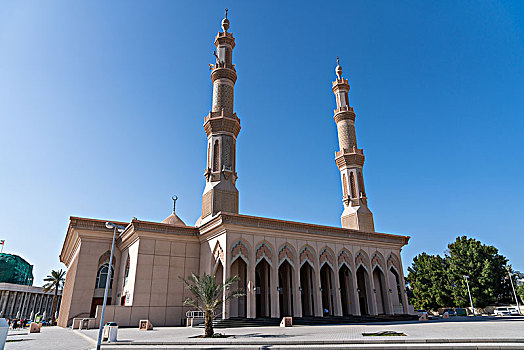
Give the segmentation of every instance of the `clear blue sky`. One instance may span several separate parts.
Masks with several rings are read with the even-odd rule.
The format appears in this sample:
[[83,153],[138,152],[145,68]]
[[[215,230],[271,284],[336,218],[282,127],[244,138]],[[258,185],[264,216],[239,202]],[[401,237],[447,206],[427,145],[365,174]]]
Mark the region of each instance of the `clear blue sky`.
[[498,247],[517,269],[524,270],[523,235],[524,31],[524,6],[522,2],[416,1],[250,2],[242,1],[3,1],[0,5],[0,239],[6,239],[5,251],[20,254],[35,266],[35,285],[52,269],[63,267],[58,258],[70,215],[128,221],[134,216],[144,220],[160,221],[171,213],[171,195],[178,194],[177,212],[187,224],[194,224],[200,213],[206,146],[203,119],[210,109],[212,88],[207,64],[213,62],[213,42],[226,6],[230,9],[231,30],[238,41],[233,55],[238,71],[234,106],[243,126],[237,142],[238,188],[240,192],[240,213],[338,226],[342,209],[340,177],[333,156],[338,147],[333,112],[335,101],[331,89],[337,54],[351,85],[351,101],[357,115],[357,138],[367,157],[364,172],[367,192],[377,231],[410,235],[412,241],[402,250],[405,268],[419,252],[442,253],[456,236],[465,234]]

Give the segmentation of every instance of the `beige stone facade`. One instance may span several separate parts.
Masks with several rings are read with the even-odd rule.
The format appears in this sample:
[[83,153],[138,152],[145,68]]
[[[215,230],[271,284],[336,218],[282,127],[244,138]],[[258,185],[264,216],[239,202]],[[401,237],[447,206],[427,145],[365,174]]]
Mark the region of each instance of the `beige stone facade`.
[[231,58],[235,42],[232,34],[228,32],[229,22],[226,17],[222,23],[223,32],[218,33],[215,42],[217,49],[215,64],[210,65],[213,84],[212,110],[203,121],[208,140],[208,151],[205,175],[206,185],[202,199],[202,213],[195,226],[186,226],[174,212],[162,222],[148,222],[134,219],[127,223],[117,223],[126,229],[117,235],[112,263],[112,278],[107,275],[113,231],[106,228],[106,220],[71,217],[60,258],[68,268],[58,322],[61,327],[70,326],[75,318],[93,317],[99,323],[105,283],[110,283],[110,299],[106,310],[105,321],[115,321],[121,326],[137,326],[140,319],[148,319],[156,326],[172,326],[185,324],[185,312],[191,310],[182,303],[189,295],[181,280],[195,273],[214,274],[220,282],[234,275],[241,277],[237,287],[245,289],[246,295],[222,306],[222,317],[283,317],[368,315],[409,313],[402,270],[401,250],[410,237],[375,232],[372,213],[368,208],[364,188],[362,170],[364,159],[363,151],[357,148],[354,122],[356,117],[348,101],[349,83],[341,75],[341,67],[337,66],[338,77],[332,86],[338,102],[335,113],[340,149],[334,158],[341,172],[344,209],[341,228],[242,215],[238,214],[238,191],[236,187],[236,139],[240,130],[240,121],[233,111],[233,90],[237,75]]

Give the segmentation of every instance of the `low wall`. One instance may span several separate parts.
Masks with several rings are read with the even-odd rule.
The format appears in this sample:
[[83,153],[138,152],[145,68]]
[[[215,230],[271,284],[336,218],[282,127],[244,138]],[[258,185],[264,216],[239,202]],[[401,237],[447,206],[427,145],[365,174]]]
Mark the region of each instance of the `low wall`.
[[[119,327],[134,327],[138,328],[140,320],[149,320],[153,326],[181,326],[185,325],[186,320],[185,316],[182,312],[182,307],[158,307],[136,306],[127,306],[107,305],[104,317],[104,323],[111,322],[116,322]],[[98,327],[100,323],[102,306],[98,306],[96,312],[96,327]]]

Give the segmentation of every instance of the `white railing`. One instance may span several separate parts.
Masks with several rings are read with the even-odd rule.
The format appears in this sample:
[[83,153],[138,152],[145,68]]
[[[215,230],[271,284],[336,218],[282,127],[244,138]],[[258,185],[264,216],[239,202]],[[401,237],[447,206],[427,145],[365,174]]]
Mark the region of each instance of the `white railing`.
[[191,318],[191,319],[195,318],[199,318],[203,319],[204,317],[204,313],[202,311],[196,310],[192,310],[194,311],[187,311],[186,314],[186,318]]

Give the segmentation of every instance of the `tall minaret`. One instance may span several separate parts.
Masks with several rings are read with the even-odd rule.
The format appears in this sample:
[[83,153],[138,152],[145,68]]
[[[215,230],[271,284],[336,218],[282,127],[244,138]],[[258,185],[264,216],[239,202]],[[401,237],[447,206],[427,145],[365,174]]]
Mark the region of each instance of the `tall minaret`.
[[201,218],[197,222],[197,226],[209,220],[219,212],[238,213],[238,191],[235,185],[237,178],[235,159],[236,140],[240,130],[240,120],[233,111],[234,84],[237,78],[235,67],[232,63],[232,52],[235,46],[235,40],[232,34],[228,32],[230,23],[227,17],[227,8],[225,17],[222,21],[223,32],[218,32],[214,43],[217,49],[214,53],[216,60],[214,65],[210,64],[211,74],[211,79],[213,83],[212,111],[205,117],[204,128],[207,135],[207,163],[204,175],[206,179],[206,185],[203,193]]
[[367,199],[365,191],[363,175],[363,166],[365,158],[362,149],[358,149],[357,145],[355,129],[355,114],[349,102],[349,91],[350,87],[347,79],[342,78],[342,69],[339,63],[339,59],[337,56],[337,66],[335,70],[337,78],[333,83],[333,91],[336,97],[337,109],[334,110],[334,118],[337,125],[339,144],[340,150],[336,153],[335,158],[336,164],[340,171],[341,175],[344,210],[341,217],[342,227],[368,232],[374,232],[374,227],[373,216],[367,205]]

